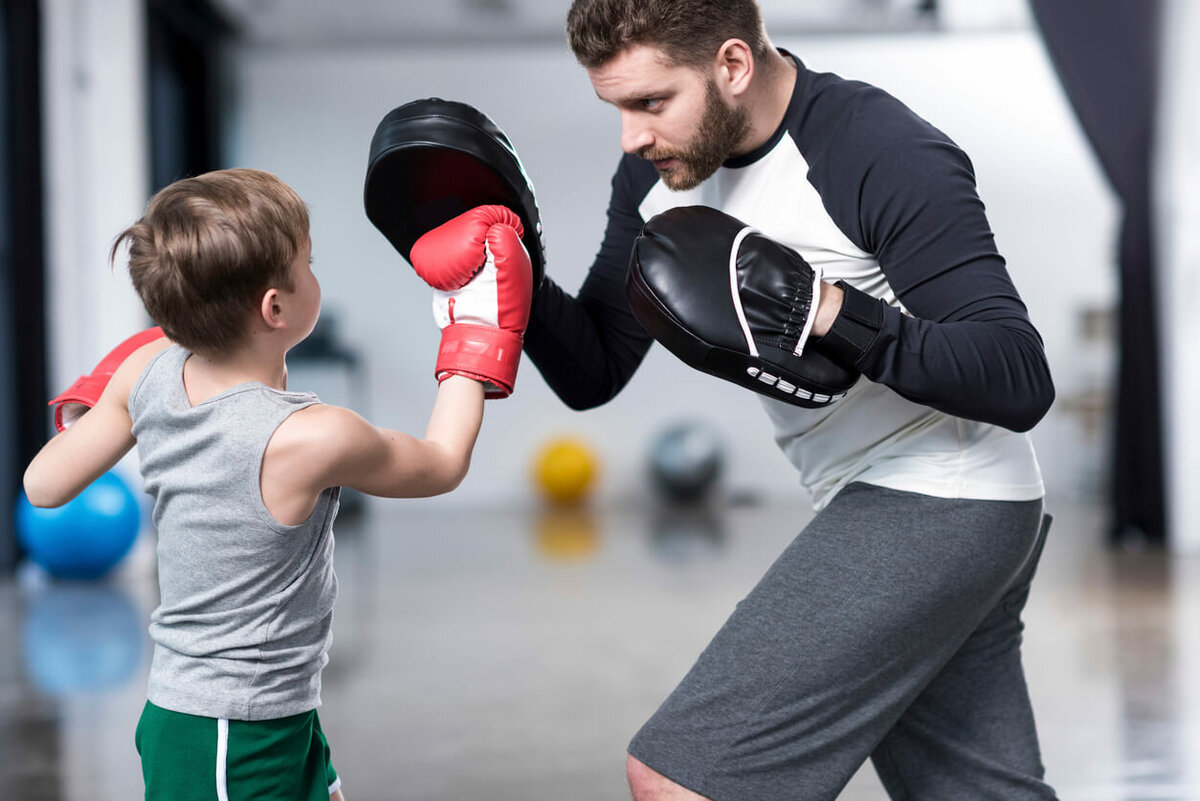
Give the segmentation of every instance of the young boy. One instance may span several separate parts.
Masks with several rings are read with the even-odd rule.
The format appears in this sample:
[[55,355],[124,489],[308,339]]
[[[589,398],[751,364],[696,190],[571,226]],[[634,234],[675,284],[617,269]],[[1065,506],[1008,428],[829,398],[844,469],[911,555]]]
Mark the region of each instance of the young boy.
[[[318,718],[321,671],[327,660],[337,583],[332,566],[332,526],[342,485],[383,497],[419,497],[448,492],[462,482],[481,423],[485,388],[513,380],[514,364],[503,377],[462,367],[444,347],[438,362],[439,390],[424,439],[377,428],[348,409],[322,404],[313,394],[287,391],[285,353],[311,333],[318,319],[321,289],[312,271],[307,208],[294,191],[269,173],[235,168],[178,181],[155,195],[143,217],[118,237],[111,256],[127,244],[134,287],[166,337],[142,346],[121,363],[92,409],[45,445],[24,474],[25,493],[35,506],[57,506],[71,499],[136,445],[146,489],[154,499],[160,598],[149,629],[155,644],[146,704],[135,737],[149,799],[297,799],[342,801],[342,792]],[[495,257],[514,237],[499,214],[457,218],[429,233],[436,241],[412,259],[419,272],[473,259],[480,270],[464,275],[460,288],[442,294],[465,308],[474,282],[507,270],[519,289],[530,286],[528,258],[520,247]],[[490,336],[519,337],[521,331],[495,331],[485,315],[469,320],[475,345],[486,348]]]

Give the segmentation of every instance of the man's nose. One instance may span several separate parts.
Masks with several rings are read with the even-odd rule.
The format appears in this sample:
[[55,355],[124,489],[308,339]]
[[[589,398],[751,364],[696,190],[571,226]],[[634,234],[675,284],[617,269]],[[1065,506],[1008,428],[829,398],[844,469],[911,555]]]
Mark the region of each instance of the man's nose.
[[635,155],[645,148],[653,144],[654,138],[651,129],[634,114],[623,113],[621,123],[621,147],[624,152]]

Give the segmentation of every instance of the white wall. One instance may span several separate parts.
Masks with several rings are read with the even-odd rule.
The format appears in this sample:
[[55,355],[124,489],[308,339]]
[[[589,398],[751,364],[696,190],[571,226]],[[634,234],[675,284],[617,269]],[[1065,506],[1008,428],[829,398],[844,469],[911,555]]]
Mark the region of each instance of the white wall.
[[1194,46],[1200,34],[1200,6],[1190,0],[1172,0],[1164,5],[1163,65],[1156,174],[1159,259],[1160,331],[1163,347],[1164,439],[1167,483],[1168,522],[1172,550],[1183,553],[1200,553],[1200,497],[1195,490],[1200,474],[1200,419],[1193,413],[1200,394],[1200,360],[1196,356],[1196,344],[1200,339],[1200,319],[1195,310],[1200,293],[1200,142],[1196,141],[1200,124],[1200,54]]
[[148,146],[146,138],[144,4],[139,0],[42,0],[47,193],[46,197],[50,387],[56,392],[66,388],[79,375],[89,370],[117,343],[149,323],[124,269],[109,270],[107,256],[115,236],[141,214],[148,197]]
[[[426,289],[364,216],[361,198],[368,146],[377,122],[392,108],[413,99],[437,95],[474,104],[496,119],[521,153],[543,211],[550,274],[570,291],[578,287],[601,239],[610,177],[619,155],[617,115],[598,101],[563,43],[502,49],[422,50],[242,50],[236,60],[237,112],[231,128],[233,164],[268,168],[293,185],[312,206],[314,252],[328,310],[340,315],[346,340],[365,351],[370,373],[369,415],[377,422],[412,431],[422,431],[435,389],[430,377],[437,339]],[[1113,303],[1113,203],[1033,31],[1001,33],[921,34],[779,40],[814,68],[868,80],[890,90],[959,142],[972,156],[997,239],[1046,342],[1061,397],[1069,396],[1107,370],[1103,348],[1091,365],[1075,357],[1076,310]],[[536,446],[553,434],[568,432],[590,439],[605,464],[602,498],[631,498],[642,493],[646,449],[653,435],[670,420],[691,416],[717,424],[727,437],[729,485],[771,494],[798,493],[792,469],[776,450],[755,396],[686,368],[656,347],[629,387],[608,406],[586,413],[572,413],[557,401],[528,361],[523,365],[514,398],[490,404],[471,473],[453,502],[519,502],[531,498],[528,465]],[[1104,443],[1068,415],[1053,413],[1035,432],[1048,485],[1067,494],[1087,488],[1086,471],[1094,469]]]

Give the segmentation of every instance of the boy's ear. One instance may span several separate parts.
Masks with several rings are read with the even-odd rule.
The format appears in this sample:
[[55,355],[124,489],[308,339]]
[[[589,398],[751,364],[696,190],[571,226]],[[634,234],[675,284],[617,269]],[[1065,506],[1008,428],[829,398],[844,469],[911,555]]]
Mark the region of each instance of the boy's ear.
[[269,328],[280,328],[285,326],[282,304],[279,291],[275,288],[270,288],[264,293],[260,305],[260,314],[263,321]]

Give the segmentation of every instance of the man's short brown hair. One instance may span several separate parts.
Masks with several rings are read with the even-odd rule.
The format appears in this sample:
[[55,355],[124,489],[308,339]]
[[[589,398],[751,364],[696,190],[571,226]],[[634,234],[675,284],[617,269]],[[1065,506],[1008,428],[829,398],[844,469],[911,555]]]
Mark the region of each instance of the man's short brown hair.
[[723,43],[733,37],[747,42],[756,60],[767,57],[770,45],[756,0],[574,0],[568,13],[566,30],[569,44],[580,64],[586,68],[601,67],[630,46],[641,44],[661,48],[674,64],[692,67],[703,67],[713,59]]
[[309,211],[297,193],[271,173],[241,168],[211,172],[174,182],[154,195],[142,217],[118,236],[109,256],[114,260],[121,245],[128,245],[130,273],[134,287],[151,317],[171,339],[196,352],[220,354],[239,344],[246,334],[249,317],[270,287],[291,290],[289,267],[309,238]]

